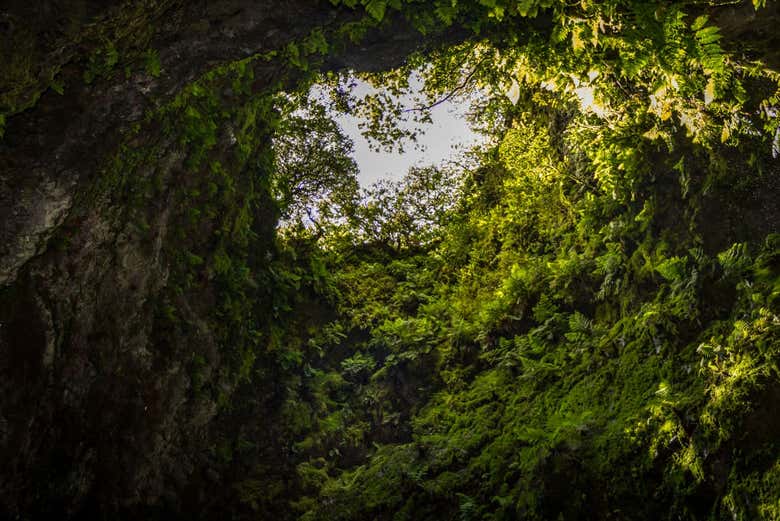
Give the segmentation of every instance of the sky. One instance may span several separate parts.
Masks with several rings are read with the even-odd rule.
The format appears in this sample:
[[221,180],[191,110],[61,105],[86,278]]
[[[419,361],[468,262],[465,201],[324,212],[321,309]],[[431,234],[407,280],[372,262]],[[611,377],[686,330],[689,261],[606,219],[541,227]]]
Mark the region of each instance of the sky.
[[[361,186],[366,187],[381,179],[399,180],[413,166],[439,165],[456,156],[459,150],[465,150],[478,143],[484,141],[483,137],[471,131],[465,117],[468,107],[468,102],[450,100],[442,103],[431,109],[432,123],[422,125],[422,131],[417,140],[417,148],[412,143],[404,147],[404,153],[378,151],[372,151],[367,140],[362,136],[358,128],[359,119],[353,116],[339,115],[335,118],[345,133],[354,141],[355,149],[354,157],[360,170],[358,178]],[[359,95],[371,90],[370,86],[358,79],[353,79],[354,92]],[[399,98],[403,103],[411,108],[416,106],[412,95]]]

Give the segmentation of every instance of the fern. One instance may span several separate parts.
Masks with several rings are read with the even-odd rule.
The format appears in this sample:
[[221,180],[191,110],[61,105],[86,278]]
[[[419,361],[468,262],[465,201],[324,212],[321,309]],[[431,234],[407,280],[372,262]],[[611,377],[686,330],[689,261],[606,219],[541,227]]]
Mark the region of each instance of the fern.
[[736,243],[727,250],[718,254],[717,259],[723,270],[724,277],[741,276],[752,264],[752,260],[748,252],[746,243]]

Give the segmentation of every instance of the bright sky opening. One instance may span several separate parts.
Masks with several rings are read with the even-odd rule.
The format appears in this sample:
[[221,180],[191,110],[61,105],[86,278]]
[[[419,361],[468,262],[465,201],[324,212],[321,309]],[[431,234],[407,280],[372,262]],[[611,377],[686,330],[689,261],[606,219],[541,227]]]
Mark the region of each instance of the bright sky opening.
[[[441,165],[457,157],[460,151],[465,151],[477,144],[486,141],[484,137],[472,131],[466,119],[469,103],[460,99],[451,99],[437,105],[431,109],[431,123],[419,124],[421,131],[418,136],[416,145],[411,143],[404,147],[404,153],[371,150],[367,139],[362,135],[358,127],[360,119],[353,116],[338,114],[335,118],[346,134],[353,140],[355,147],[354,157],[359,167],[358,181],[364,188],[381,179],[397,180],[403,177],[411,166]],[[359,96],[371,91],[372,87],[359,79],[353,78],[353,92]],[[413,93],[397,99],[411,109],[416,106]],[[421,85],[412,81],[413,88],[419,90]],[[415,125],[409,122],[404,128],[411,128]]]

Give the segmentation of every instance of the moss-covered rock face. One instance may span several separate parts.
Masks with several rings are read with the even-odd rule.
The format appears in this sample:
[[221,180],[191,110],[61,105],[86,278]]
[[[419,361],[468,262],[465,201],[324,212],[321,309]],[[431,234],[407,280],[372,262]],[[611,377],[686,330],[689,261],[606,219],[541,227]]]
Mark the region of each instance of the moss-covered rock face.
[[[778,245],[777,79],[776,2],[763,8],[636,2],[474,1],[142,1],[11,1],[0,7],[0,495],[0,516],[15,519],[187,518],[242,519],[778,519],[779,444],[772,407],[778,396]],[[281,162],[307,164],[274,156],[274,137],[295,127],[279,119],[294,113],[290,93],[322,70],[386,71],[406,63],[408,69],[429,62],[428,81],[441,95],[482,82],[489,94],[480,114],[495,140],[457,188],[453,177],[422,169],[397,188],[375,191],[365,205],[343,198],[344,216],[321,215],[316,227],[277,227],[286,202],[278,196]],[[587,77],[604,96],[604,116],[571,103]],[[437,50],[427,57],[412,53],[423,47]],[[397,73],[379,79],[397,87]]]
[[[238,431],[239,425],[215,426],[213,419],[252,368],[265,321],[251,318],[264,315],[271,304],[272,282],[262,282],[273,244],[276,210],[268,191],[271,162],[268,145],[275,119],[270,95],[303,74],[279,56],[286,44],[341,23],[329,3],[213,2],[198,5],[173,2],[15,2],[2,6],[2,73],[0,105],[0,222],[0,366],[3,376],[0,410],[0,443],[5,470],[0,473],[0,501],[5,515],[37,518],[122,513],[144,517],[150,512],[198,509],[214,500],[205,493],[220,481],[219,430]],[[273,398],[274,380],[253,410],[261,416]],[[273,437],[265,433],[258,443],[271,443]]]

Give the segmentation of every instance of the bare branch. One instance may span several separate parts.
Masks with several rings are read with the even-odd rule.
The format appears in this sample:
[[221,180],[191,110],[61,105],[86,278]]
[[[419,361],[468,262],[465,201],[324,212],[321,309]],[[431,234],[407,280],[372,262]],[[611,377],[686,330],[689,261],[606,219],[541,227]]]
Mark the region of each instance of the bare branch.
[[452,89],[446,96],[427,106],[415,107],[403,110],[404,113],[429,110],[449,100],[453,97],[460,91],[467,87],[471,80],[478,71],[482,65],[488,58],[484,57],[466,77],[461,84]]

